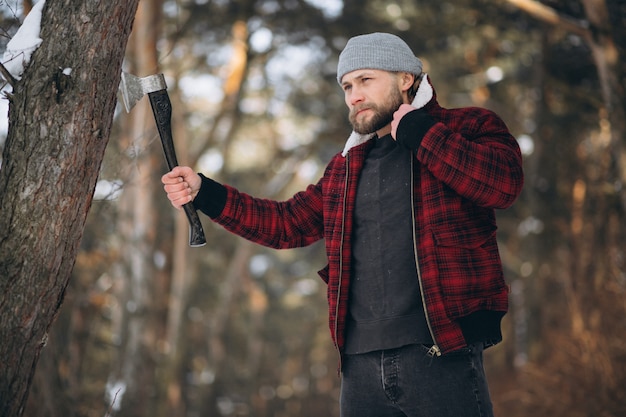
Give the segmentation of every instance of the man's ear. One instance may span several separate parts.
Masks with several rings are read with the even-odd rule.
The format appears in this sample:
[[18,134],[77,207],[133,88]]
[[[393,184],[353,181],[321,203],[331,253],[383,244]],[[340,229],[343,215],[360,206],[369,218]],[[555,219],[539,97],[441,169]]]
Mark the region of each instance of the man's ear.
[[419,79],[413,74],[406,72],[400,72],[398,79],[398,85],[406,103],[410,104],[413,100],[415,96],[417,89],[419,85]]
[[416,79],[415,75],[407,72],[402,72],[401,75],[401,88],[402,92],[405,92],[409,90],[414,84],[416,80]]

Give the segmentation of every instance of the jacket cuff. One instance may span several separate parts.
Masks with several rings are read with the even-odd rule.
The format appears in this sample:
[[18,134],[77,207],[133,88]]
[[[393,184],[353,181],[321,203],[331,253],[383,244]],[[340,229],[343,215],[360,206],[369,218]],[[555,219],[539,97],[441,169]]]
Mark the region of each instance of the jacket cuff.
[[436,124],[430,115],[423,110],[414,110],[404,115],[400,121],[396,133],[396,141],[407,148],[414,150],[418,149],[424,136],[432,126]]
[[193,201],[193,206],[211,218],[216,218],[221,214],[225,206],[227,197],[227,189],[221,184],[207,177],[200,173],[199,176],[201,177],[202,181],[200,189],[196,197]]

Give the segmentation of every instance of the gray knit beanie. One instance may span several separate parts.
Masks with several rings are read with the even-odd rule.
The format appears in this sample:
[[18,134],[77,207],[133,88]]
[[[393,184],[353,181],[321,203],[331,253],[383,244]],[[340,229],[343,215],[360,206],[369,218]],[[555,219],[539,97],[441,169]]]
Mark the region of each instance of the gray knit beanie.
[[386,33],[372,33],[370,34],[356,36],[350,39],[341,53],[339,57],[337,72],[337,80],[340,85],[341,80],[344,75],[352,71],[360,69],[375,69],[393,72],[408,72],[416,75],[420,75],[422,71],[422,63],[420,59],[415,56],[408,45],[400,38],[394,35]]

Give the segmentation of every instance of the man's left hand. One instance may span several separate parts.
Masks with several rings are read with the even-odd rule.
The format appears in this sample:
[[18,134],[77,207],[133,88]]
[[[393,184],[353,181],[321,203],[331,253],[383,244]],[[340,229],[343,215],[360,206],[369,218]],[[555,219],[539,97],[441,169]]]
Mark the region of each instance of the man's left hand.
[[418,110],[411,105],[407,104],[402,104],[394,113],[392,122],[391,123],[391,134],[393,139],[396,140],[396,136],[397,128],[403,116],[412,111]]

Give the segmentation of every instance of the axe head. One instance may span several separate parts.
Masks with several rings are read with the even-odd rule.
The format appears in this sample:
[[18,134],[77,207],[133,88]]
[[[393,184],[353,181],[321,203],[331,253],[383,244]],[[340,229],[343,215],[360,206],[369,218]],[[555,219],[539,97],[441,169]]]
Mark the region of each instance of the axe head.
[[122,93],[124,105],[128,113],[144,95],[159,91],[166,90],[167,86],[163,74],[157,74],[144,77],[139,77],[122,71],[120,87],[119,87]]

